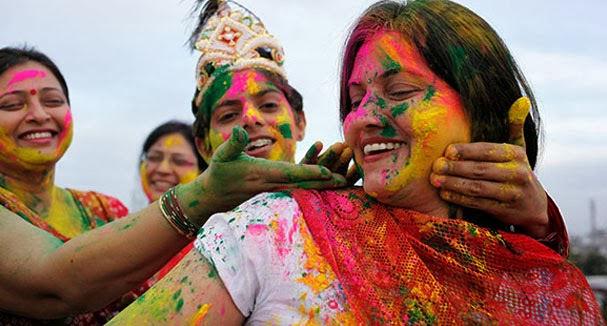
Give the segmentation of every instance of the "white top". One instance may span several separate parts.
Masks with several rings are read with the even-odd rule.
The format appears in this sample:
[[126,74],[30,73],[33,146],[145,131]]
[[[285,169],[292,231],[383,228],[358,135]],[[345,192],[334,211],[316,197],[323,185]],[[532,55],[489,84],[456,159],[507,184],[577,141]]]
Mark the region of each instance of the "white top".
[[283,325],[312,323],[323,324],[354,324],[354,317],[348,312],[349,308],[339,282],[327,261],[321,256],[319,248],[313,240],[303,218],[302,213],[296,201],[286,193],[263,193],[244,203],[232,211],[213,215],[202,228],[195,243],[196,247],[214,266],[240,312],[247,318],[246,325],[271,324],[279,324]]

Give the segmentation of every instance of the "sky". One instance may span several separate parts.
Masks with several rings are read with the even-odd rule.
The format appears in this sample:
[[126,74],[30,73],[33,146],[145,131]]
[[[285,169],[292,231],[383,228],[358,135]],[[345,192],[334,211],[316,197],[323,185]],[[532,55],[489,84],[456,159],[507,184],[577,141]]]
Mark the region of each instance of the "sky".
[[[59,66],[68,82],[75,129],[72,145],[57,167],[56,182],[59,186],[83,190],[94,190],[117,197],[131,208],[140,207],[142,199],[138,175],[138,160],[144,138],[157,125],[171,119],[193,122],[189,104],[195,87],[194,73],[197,55],[190,52],[185,43],[195,23],[189,14],[193,2],[188,0],[115,0],[93,1],[55,0],[12,0],[0,12],[0,46],[31,45],[49,55]],[[607,30],[605,20],[607,0],[582,0],[574,2],[561,0],[506,0],[496,1],[464,0],[458,2],[470,8],[490,23],[505,41],[524,72],[536,95],[545,129],[544,152],[536,172],[543,185],[560,207],[571,235],[583,235],[590,231],[590,199],[596,202],[597,228],[607,228],[607,111]],[[306,138],[298,146],[298,159],[316,139],[328,144],[343,140],[338,115],[338,71],[341,49],[350,25],[372,1],[346,0],[319,1],[269,0],[242,0],[241,3],[260,17],[270,32],[282,42],[286,55],[285,65],[290,82],[303,94],[307,123]]]

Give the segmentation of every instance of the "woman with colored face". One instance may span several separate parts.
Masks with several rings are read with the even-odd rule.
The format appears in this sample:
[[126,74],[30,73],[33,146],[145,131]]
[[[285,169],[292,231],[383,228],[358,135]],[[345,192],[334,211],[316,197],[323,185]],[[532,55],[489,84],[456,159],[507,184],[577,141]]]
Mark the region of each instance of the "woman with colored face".
[[178,184],[184,184],[193,180],[205,169],[206,165],[198,153],[193,137],[191,125],[189,124],[177,121],[168,121],[155,128],[148,136],[144,142],[141,155],[140,166],[140,170],[141,182],[144,192],[150,203],[160,198],[160,196]]
[[[217,149],[216,166],[207,170],[205,175],[197,175],[202,168],[185,134],[175,131],[164,134],[151,141],[145,156],[145,179],[149,181],[150,200],[159,199],[140,211],[129,215],[125,206],[116,199],[93,191],[81,191],[58,187],[54,182],[56,164],[65,153],[72,139],[73,127],[67,83],[54,63],[45,55],[33,49],[7,47],[0,49],[0,205],[0,257],[0,324],[37,325],[51,319],[53,323],[88,325],[103,324],[128,303],[133,293],[127,293],[146,281],[193,239],[199,227],[212,213],[231,208],[258,192],[295,187],[332,187],[345,184],[343,178],[320,166],[287,164],[283,162],[270,162],[260,167],[248,161],[234,161],[246,143],[246,134],[237,131],[225,145]],[[226,176],[242,177],[261,170],[260,177],[231,187],[213,187],[213,191],[206,191],[207,186],[226,183]],[[198,198],[208,198],[195,204]]]
[[[434,164],[454,143],[485,142],[507,142],[512,134],[509,127],[518,126],[516,134],[525,138],[527,154],[534,165],[537,146],[538,114],[533,96],[510,53],[494,30],[476,14],[457,4],[443,0],[401,2],[383,1],[371,6],[357,21],[347,41],[342,76],[341,105],[345,136],[363,176],[363,187],[337,190],[300,190],[258,195],[232,211],[212,216],[204,225],[195,243],[196,248],[162,281],[112,321],[116,324],[134,322],[213,324],[347,324],[370,325],[399,324],[546,324],[605,324],[596,301],[582,273],[560,255],[530,237],[513,233],[500,223],[482,226],[471,222],[479,213],[445,201],[431,183]],[[507,146],[513,156],[519,152]]]

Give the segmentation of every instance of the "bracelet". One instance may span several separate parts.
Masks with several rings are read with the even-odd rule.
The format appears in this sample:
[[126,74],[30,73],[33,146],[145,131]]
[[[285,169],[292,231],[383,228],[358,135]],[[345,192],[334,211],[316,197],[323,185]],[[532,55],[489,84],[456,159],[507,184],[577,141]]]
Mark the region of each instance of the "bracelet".
[[192,223],[183,210],[180,205],[176,195],[175,186],[163,194],[158,202],[161,213],[173,228],[180,234],[188,238],[193,239],[195,238],[198,232],[198,227]]

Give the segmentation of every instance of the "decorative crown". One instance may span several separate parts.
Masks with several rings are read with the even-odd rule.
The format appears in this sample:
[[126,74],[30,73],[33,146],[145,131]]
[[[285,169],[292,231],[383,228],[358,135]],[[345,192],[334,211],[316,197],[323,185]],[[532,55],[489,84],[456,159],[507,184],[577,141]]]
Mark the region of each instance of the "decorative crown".
[[[275,37],[268,33],[262,22],[251,12],[234,1],[219,1],[217,10],[201,22],[200,34],[194,44],[195,49],[199,50],[201,54],[196,67],[196,79],[199,92],[195,103],[200,104],[203,95],[216,76],[214,72],[234,71],[246,68],[263,68],[278,74],[286,79],[286,74],[283,67],[284,59],[284,52],[280,43]],[[228,2],[235,4],[235,8],[229,7]]]

